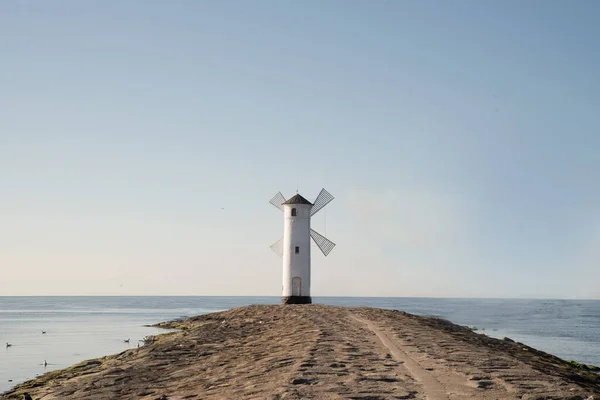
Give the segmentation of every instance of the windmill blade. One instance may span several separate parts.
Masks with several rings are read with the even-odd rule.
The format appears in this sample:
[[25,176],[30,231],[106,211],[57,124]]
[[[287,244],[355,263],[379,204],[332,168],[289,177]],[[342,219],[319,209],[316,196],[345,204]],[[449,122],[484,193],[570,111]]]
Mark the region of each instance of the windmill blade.
[[310,213],[311,217],[324,207],[335,198],[323,188],[315,200],[313,204],[313,206]]
[[282,211],[283,211],[284,207],[283,209],[282,203],[286,201],[285,197],[283,196],[281,192],[276,193],[274,196],[269,202],[271,204]]
[[282,257],[283,253],[283,238],[280,239],[272,245],[269,247],[280,257]]
[[336,244],[326,238],[317,232],[315,230],[311,229],[310,234],[312,238],[315,242],[324,255],[327,256],[333,249],[336,245]]

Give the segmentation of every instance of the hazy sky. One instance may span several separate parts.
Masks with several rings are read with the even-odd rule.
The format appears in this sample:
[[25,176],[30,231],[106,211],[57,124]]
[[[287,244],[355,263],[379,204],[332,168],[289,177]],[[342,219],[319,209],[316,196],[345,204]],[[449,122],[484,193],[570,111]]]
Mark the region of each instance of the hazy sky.
[[414,0],[190,1],[0,1],[0,295],[281,295],[281,260],[268,247],[282,236],[282,213],[267,203],[279,189],[288,197],[296,191],[313,200],[323,186],[337,198],[314,218],[313,227],[338,244],[327,258],[313,248],[313,295],[600,298],[600,1],[418,1]]

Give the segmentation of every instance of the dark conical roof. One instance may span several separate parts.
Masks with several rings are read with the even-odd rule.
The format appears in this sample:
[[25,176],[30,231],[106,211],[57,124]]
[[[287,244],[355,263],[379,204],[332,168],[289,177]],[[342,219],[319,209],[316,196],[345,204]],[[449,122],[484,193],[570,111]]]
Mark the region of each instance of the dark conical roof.
[[299,194],[297,194],[295,195],[283,203],[281,204],[306,204],[311,205],[313,204]]

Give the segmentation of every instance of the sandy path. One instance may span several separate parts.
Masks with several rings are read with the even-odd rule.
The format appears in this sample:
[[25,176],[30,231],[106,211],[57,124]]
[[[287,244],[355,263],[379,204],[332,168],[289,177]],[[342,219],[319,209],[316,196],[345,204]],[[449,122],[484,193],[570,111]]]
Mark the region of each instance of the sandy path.
[[428,400],[449,400],[446,391],[439,381],[425,370],[415,361],[411,358],[393,342],[391,341],[389,337],[375,326],[372,322],[359,317],[355,315],[350,316],[355,320],[365,325],[378,337],[384,347],[385,346],[389,350],[393,357],[402,362],[409,372],[417,381],[421,383],[425,395]]

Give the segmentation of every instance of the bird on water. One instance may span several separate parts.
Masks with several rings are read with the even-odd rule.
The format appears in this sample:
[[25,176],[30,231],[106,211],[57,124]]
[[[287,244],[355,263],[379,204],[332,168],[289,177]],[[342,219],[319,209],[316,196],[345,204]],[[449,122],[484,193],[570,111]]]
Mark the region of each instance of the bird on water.
[[6,343],[6,347],[10,347],[13,345],[9,343],[7,341]]
[[126,343],[129,343],[130,342],[130,338],[127,339],[123,341]]

